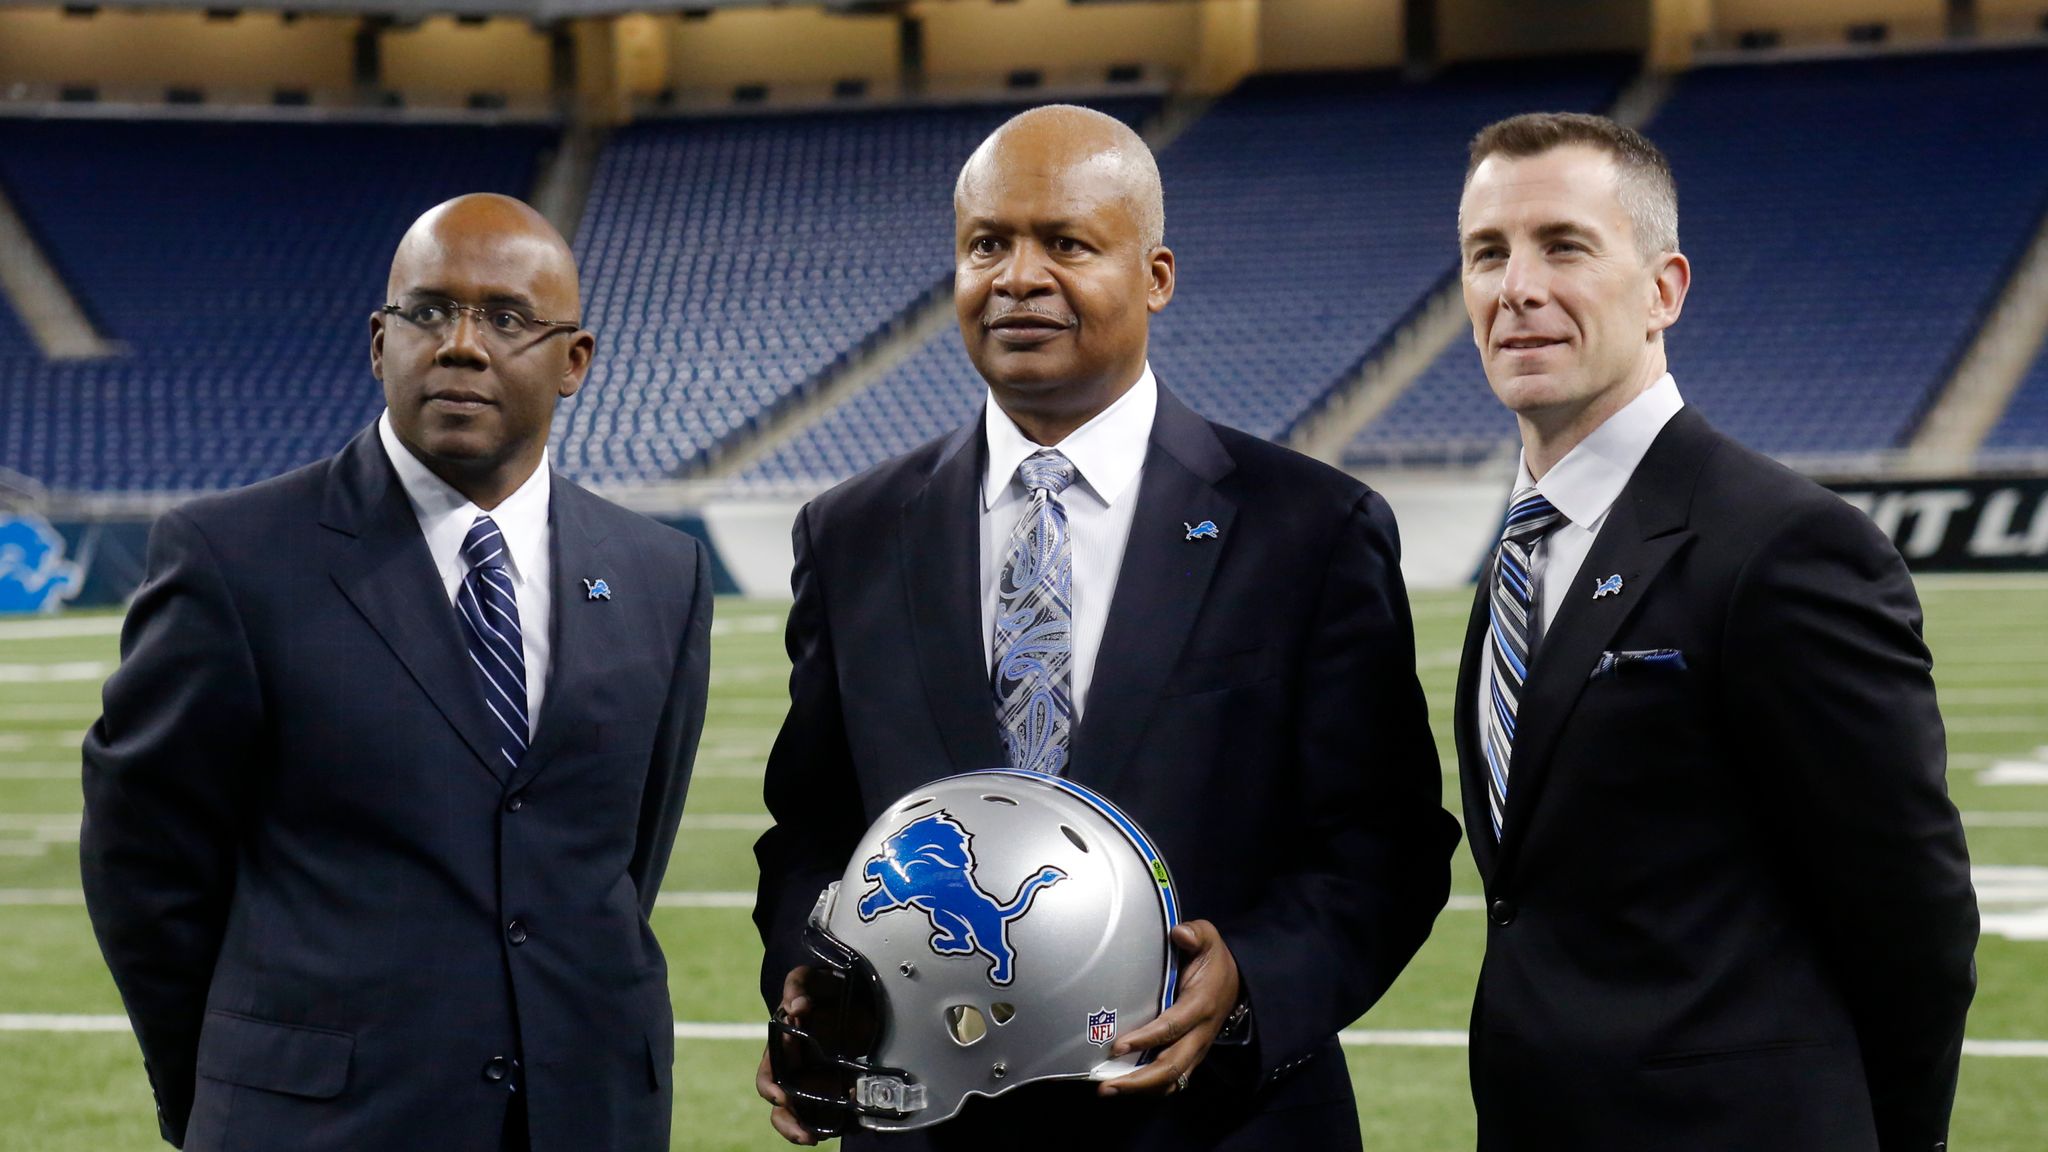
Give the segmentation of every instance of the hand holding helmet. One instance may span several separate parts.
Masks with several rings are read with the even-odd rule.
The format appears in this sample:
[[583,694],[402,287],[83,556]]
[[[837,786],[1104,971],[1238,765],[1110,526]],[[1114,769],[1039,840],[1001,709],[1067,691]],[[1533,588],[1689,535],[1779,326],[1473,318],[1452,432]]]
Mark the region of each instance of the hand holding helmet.
[[1240,1001],[1241,983],[1234,957],[1213,924],[1205,919],[1183,922],[1172,929],[1170,940],[1188,956],[1181,970],[1180,993],[1174,1004],[1156,1019],[1118,1040],[1111,1053],[1118,1056],[1134,1051],[1156,1050],[1150,1062],[1128,1074],[1100,1085],[1101,1095],[1160,1094],[1186,1090],[1189,1075],[1205,1058]]
[[1170,874],[1147,836],[1110,802],[1070,780],[1000,769],[951,777],[917,789],[890,807],[861,840],[841,880],[822,892],[804,939],[814,962],[790,975],[757,1088],[776,1108],[774,1126],[794,1143],[808,1143],[858,1126],[884,1131],[919,1129],[955,1116],[969,1095],[995,1096],[1032,1081],[1059,1079],[1115,1080],[1143,1064],[1145,1045],[1165,1039],[1176,1059],[1169,1072],[1125,1083],[1125,1090],[1156,1090],[1179,1082],[1200,1058],[1238,993],[1235,966],[1212,927],[1198,921],[1183,933],[1200,997],[1194,1010],[1167,1016],[1161,1031],[1144,1030],[1176,1003],[1180,970],[1169,935],[1179,916]]

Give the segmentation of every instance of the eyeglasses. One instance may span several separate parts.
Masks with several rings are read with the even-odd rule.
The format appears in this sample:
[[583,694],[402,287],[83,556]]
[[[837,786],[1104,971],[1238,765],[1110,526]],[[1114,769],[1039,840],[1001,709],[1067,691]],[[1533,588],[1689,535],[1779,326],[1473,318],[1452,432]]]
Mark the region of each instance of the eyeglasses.
[[534,318],[516,307],[505,305],[481,306],[466,305],[444,300],[427,300],[406,305],[386,304],[379,311],[398,316],[428,334],[439,335],[453,325],[461,314],[473,315],[486,335],[509,342],[530,334],[552,335],[555,331],[575,330],[581,327],[580,321],[557,321]]

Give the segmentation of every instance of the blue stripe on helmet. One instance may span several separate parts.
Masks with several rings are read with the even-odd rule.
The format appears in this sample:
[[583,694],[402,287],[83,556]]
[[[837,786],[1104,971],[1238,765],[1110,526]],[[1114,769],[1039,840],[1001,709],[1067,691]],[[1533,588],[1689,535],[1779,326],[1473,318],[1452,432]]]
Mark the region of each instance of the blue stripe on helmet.
[[[1104,815],[1121,830],[1146,862],[1149,873],[1155,863],[1167,878],[1165,883],[1155,885],[1160,891],[1162,913],[1169,930],[1179,924],[1178,906],[1171,879],[1170,869],[1142,830],[1111,802],[1093,791],[1070,780],[1043,773],[1004,768],[972,771],[961,775],[999,775],[1032,780],[1048,784],[1084,802]],[[1162,1013],[1175,1002],[1179,971],[1170,942],[1166,950],[1165,975],[1160,1009]]]

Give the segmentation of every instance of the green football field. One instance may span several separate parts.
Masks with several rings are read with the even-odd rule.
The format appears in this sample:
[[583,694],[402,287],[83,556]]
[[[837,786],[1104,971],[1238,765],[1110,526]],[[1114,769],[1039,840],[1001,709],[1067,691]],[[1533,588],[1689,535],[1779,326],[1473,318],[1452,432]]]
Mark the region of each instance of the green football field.
[[[97,712],[98,687],[117,659],[116,616],[74,615],[0,624],[0,1152],[122,1152],[159,1147],[140,1059],[87,924],[77,877],[78,743]],[[2015,578],[1929,578],[1921,586],[1950,740],[1950,785],[1965,818],[1986,924],[1951,1146],[1984,1152],[2039,1152],[2048,1132],[2048,581]],[[679,1150],[781,1148],[750,1085],[762,1042],[762,1010],[754,991],[758,952],[748,914],[755,874],[749,845],[765,823],[760,797],[760,769],[784,708],[783,604],[732,600],[718,604],[709,717],[679,843],[654,924],[666,947],[679,1029],[675,1145]],[[1474,1143],[1461,1036],[1483,936],[1476,876],[1461,846],[1452,900],[1429,943],[1383,1002],[1346,1036],[1367,1148],[1464,1151]],[[1451,693],[1468,596],[1460,592],[1416,596],[1421,671],[1446,767],[1445,800],[1456,811],[1454,762],[1449,749]]]

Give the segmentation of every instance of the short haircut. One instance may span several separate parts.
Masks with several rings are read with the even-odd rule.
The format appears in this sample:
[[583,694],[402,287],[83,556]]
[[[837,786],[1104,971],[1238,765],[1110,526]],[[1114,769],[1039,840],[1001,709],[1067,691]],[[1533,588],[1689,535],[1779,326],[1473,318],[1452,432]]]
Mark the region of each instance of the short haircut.
[[1674,178],[1667,157],[1641,133],[1600,115],[1545,112],[1518,115],[1486,126],[1472,139],[1466,177],[1467,184],[1481,163],[1497,153],[1512,158],[1530,158],[1567,145],[1586,145],[1610,155],[1617,169],[1619,201],[1630,219],[1639,251],[1646,257],[1678,250],[1678,202]]
[[1017,114],[991,133],[969,158],[956,179],[955,194],[957,198],[979,161],[991,152],[1006,133],[1051,123],[1081,134],[1094,133],[1098,149],[1095,155],[1113,155],[1125,183],[1128,200],[1139,229],[1141,245],[1149,252],[1164,245],[1165,221],[1163,186],[1155,156],[1140,135],[1121,120],[1100,111],[1076,105],[1052,104],[1038,106]]

